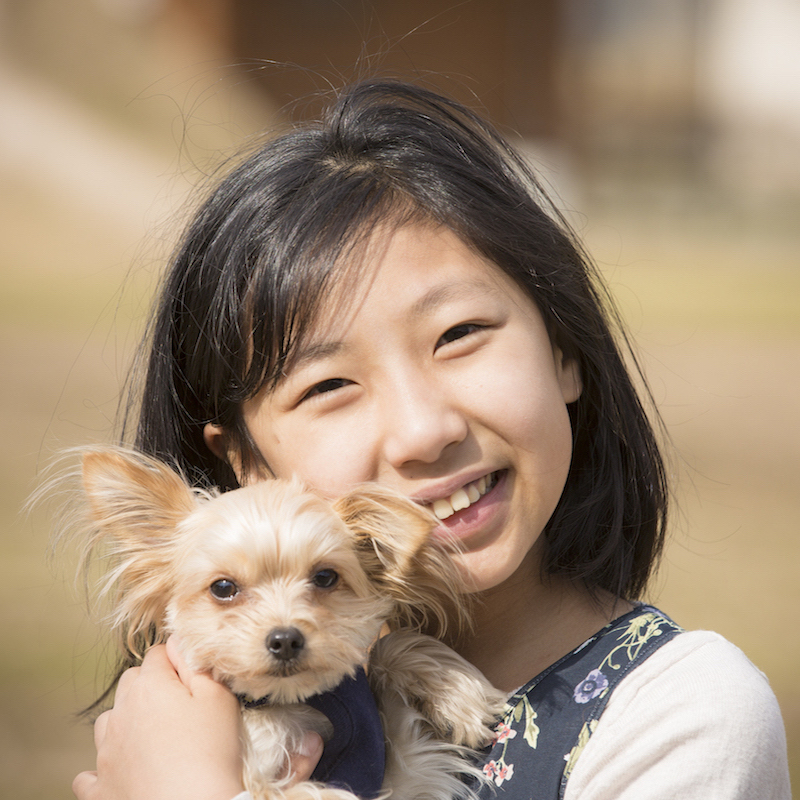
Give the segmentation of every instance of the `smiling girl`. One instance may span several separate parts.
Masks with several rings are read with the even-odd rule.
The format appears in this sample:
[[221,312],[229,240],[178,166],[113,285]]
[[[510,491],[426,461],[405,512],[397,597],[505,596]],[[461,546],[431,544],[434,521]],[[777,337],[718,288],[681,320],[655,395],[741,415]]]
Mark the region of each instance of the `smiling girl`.
[[[178,465],[196,484],[231,489],[248,482],[297,475],[318,493],[333,498],[364,482],[378,482],[430,507],[441,522],[433,535],[445,547],[458,540],[457,563],[477,599],[474,635],[453,645],[509,696],[508,712],[485,762],[486,797],[531,798],[789,798],[785,740],[779,710],[765,679],[736,648],[712,632],[684,632],[661,612],[640,602],[663,545],[667,500],[665,473],[654,433],[633,385],[600,286],[580,248],[517,155],[479,117],[445,98],[405,84],[366,82],[344,92],[321,123],[292,131],[254,153],[220,183],[196,214],[170,267],[152,327],[136,439],[138,448]],[[123,674],[113,709],[97,721],[98,771],[79,775],[73,787],[79,798],[179,798],[231,800],[240,790],[236,700],[222,687],[185,667],[173,642],[150,650],[141,667]],[[300,776],[309,774],[322,746],[313,739],[292,764]]]

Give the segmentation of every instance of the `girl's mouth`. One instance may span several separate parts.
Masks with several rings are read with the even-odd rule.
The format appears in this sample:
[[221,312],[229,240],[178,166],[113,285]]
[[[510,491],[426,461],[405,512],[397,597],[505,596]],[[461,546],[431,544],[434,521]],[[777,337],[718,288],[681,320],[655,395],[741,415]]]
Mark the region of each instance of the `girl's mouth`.
[[439,520],[445,520],[457,512],[468,508],[491,490],[498,482],[501,472],[497,471],[484,476],[462,487],[448,497],[439,499],[430,504],[430,508]]

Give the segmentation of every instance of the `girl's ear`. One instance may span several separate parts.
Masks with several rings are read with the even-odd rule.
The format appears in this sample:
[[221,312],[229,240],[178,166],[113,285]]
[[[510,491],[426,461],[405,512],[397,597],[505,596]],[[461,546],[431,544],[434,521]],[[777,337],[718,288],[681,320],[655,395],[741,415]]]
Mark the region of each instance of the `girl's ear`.
[[394,605],[394,616],[389,620],[390,628],[410,627],[440,638],[449,629],[461,630],[469,625],[465,604],[462,599],[463,586],[459,573],[450,553],[432,542],[431,535],[438,522],[431,512],[403,496],[371,484],[355,490],[337,501],[333,506],[336,512],[356,537],[362,566],[379,591],[390,597]]
[[553,350],[557,376],[561,391],[565,404],[569,404],[578,400],[582,392],[582,379],[579,365],[577,359],[567,356],[557,345]]
[[228,461],[228,449],[227,436],[222,426],[211,423],[206,423],[203,430],[203,435],[204,441],[209,450],[218,458],[224,461]]
[[[241,456],[231,447],[229,434],[222,426],[211,423],[206,423],[203,430],[204,441],[209,450],[219,459],[229,465],[233,471],[239,485],[243,486],[251,482],[250,476],[244,472]],[[268,476],[259,475],[259,479]]]

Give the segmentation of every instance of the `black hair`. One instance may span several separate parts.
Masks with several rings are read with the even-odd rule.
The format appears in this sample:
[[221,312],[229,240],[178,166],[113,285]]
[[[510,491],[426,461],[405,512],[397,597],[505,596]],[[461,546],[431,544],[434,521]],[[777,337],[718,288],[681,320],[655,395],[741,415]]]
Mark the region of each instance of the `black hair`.
[[511,277],[539,307],[554,343],[580,366],[582,394],[569,408],[573,431],[573,459],[564,492],[545,530],[544,572],[574,577],[593,591],[602,589],[632,600],[642,594],[663,546],[668,497],[665,472],[655,432],[622,357],[631,351],[598,275],[559,212],[547,198],[528,166],[492,127],[464,106],[418,86],[378,80],[358,83],[339,94],[321,121],[299,127],[264,144],[221,180],[191,221],[168,271],[151,325],[135,445],[146,453],[171,461],[198,485],[236,488],[232,467],[209,452],[202,435],[207,422],[222,426],[245,468],[266,467],[242,420],[242,403],[264,388],[277,384],[347,258],[378,223],[418,218],[445,225]]

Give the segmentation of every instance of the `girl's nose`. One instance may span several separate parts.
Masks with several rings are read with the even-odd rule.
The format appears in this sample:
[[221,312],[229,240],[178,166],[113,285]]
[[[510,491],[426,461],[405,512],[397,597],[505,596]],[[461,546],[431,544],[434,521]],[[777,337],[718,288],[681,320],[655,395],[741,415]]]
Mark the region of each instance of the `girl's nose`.
[[444,395],[438,388],[419,383],[414,385],[406,384],[399,390],[394,392],[384,408],[384,457],[395,469],[418,462],[433,463],[440,459],[447,448],[464,440],[468,433],[468,424],[463,412]]

